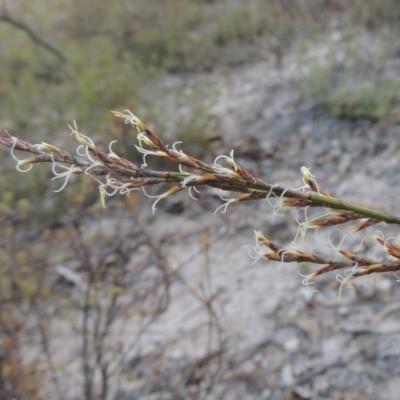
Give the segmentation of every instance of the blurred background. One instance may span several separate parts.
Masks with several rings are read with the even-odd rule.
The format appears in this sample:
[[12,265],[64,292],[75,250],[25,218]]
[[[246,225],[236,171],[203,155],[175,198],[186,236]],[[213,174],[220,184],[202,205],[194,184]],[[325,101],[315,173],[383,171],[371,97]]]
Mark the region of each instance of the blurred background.
[[[272,218],[272,207],[265,201],[230,206],[226,213],[213,213],[222,202],[217,193],[203,191],[196,202],[184,193],[161,201],[154,216],[149,199],[139,192],[107,199],[107,209],[101,207],[97,183],[84,175],[73,177],[61,193],[53,192],[63,185],[47,165],[37,165],[27,173],[17,172],[8,148],[1,148],[0,179],[0,399],[110,400],[207,399],[397,399],[400,388],[400,301],[398,277],[390,275],[359,281],[337,301],[339,284],[334,274],[316,280],[316,292],[302,285],[301,275],[312,272],[313,265],[282,265],[261,260],[254,264],[244,246],[254,244],[254,228],[286,247],[297,235],[296,215],[288,211],[285,216]],[[184,151],[208,162],[234,149],[237,162],[267,182],[296,187],[302,186],[300,166],[311,167],[321,187],[334,196],[398,214],[400,91],[400,3],[396,0],[151,0],[93,1],[0,0],[0,124],[14,136],[32,143],[47,142],[74,152],[77,146],[67,125],[74,123],[102,149],[115,139],[114,152],[140,164],[135,147],[135,131],[109,111],[130,109],[167,143],[182,141]],[[360,237],[348,236],[343,246],[351,251],[361,243],[364,254],[375,255],[370,230]],[[328,253],[327,238],[310,232],[298,249]],[[331,231],[331,240],[339,240],[351,227]],[[382,226],[386,237],[398,235],[393,227]],[[158,159],[148,161],[153,168],[167,168]],[[163,192],[155,187],[151,195]]]

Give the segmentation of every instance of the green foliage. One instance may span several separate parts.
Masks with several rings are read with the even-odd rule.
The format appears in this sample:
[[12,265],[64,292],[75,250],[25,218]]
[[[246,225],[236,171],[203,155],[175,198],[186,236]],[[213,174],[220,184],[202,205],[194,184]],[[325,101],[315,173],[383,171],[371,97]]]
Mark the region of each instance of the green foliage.
[[196,156],[204,156],[209,149],[210,142],[210,138],[208,134],[209,129],[213,122],[215,117],[205,105],[198,103],[193,108],[188,118],[182,121],[178,126],[175,137],[178,140],[183,142],[188,152],[190,152]]
[[398,29],[400,18],[400,3],[394,0],[372,0],[367,2],[360,0],[349,2],[336,0],[330,5],[343,13],[343,25],[341,29],[342,37],[337,41],[331,42],[328,35],[321,47],[320,52],[327,51],[327,55],[316,61],[305,61],[302,65],[309,69],[301,83],[301,87],[305,97],[309,97],[317,104],[324,106],[329,113],[338,118],[362,118],[392,123],[400,123],[400,98],[399,94],[400,82],[394,73],[395,69],[394,64],[398,56],[398,49],[395,44],[398,36]]
[[206,22],[204,8],[196,3],[185,0],[180,0],[172,2],[158,2],[158,9],[152,9],[142,5],[144,11],[136,14],[141,26],[130,36],[125,38],[124,46],[134,53],[140,63],[146,70],[150,69],[153,72],[166,70],[171,71],[194,69],[201,67],[201,59],[205,54],[204,50],[207,46],[207,38],[199,38],[197,32],[198,27]]
[[377,74],[373,67],[367,66],[363,71],[362,64],[356,62],[348,67],[336,65],[332,61],[325,66],[313,68],[302,82],[303,94],[311,98],[318,104],[324,106],[327,111],[334,116],[340,118],[362,118],[386,122],[396,123],[400,122],[400,80],[393,78],[379,78],[379,76],[372,77]]
[[[155,102],[146,102],[142,93],[143,84],[167,72],[201,71],[239,61],[245,61],[250,48],[269,43],[273,53],[282,56],[282,49],[309,37],[314,44],[329,25],[329,21],[339,17],[345,27],[375,29],[387,28],[397,30],[400,13],[400,4],[394,0],[353,1],[335,0],[297,3],[288,7],[286,2],[271,0],[252,0],[248,2],[179,0],[173,1],[156,0],[152,2],[141,0],[106,3],[92,0],[84,3],[74,0],[67,3],[60,0],[52,2],[21,0],[10,8],[10,15],[30,28],[41,38],[62,52],[69,61],[63,64],[50,52],[33,42],[25,32],[5,23],[0,24],[0,40],[8,45],[0,46],[2,65],[0,71],[1,123],[16,130],[20,136],[27,134],[32,141],[53,141],[54,136],[66,130],[66,124],[78,119],[82,131],[89,129],[106,142],[110,140],[110,126],[106,119],[107,110],[131,108],[133,103],[142,105],[140,113],[156,123],[156,131],[163,131],[162,119],[169,116],[154,116]],[[304,94],[324,105],[329,112],[338,117],[371,118],[375,120],[399,121],[398,82],[384,77],[365,74],[354,83],[354,76],[360,76],[358,66],[342,68],[331,59],[326,67],[315,66],[303,83]],[[177,140],[184,140],[191,151],[199,155],[207,148],[208,142],[205,133],[214,118],[198,99],[188,99],[192,112],[173,128]],[[0,179],[1,184],[20,198],[26,187],[33,199],[44,195],[47,185],[46,174],[34,172],[20,178],[21,184]]]
[[215,41],[218,46],[223,46],[233,41],[237,41],[243,45],[244,44],[253,43],[256,37],[260,36],[262,34],[265,27],[265,18],[266,14],[259,12],[258,7],[254,10],[253,4],[248,5],[228,10],[226,14],[221,14],[217,16],[217,27],[215,30]]
[[75,93],[71,93],[71,98],[75,100],[76,109],[83,121],[88,121],[99,126],[99,119],[103,118],[106,111],[125,105],[136,96],[137,90],[137,77],[133,61],[131,55],[126,53],[119,56],[113,47],[103,42],[98,44],[95,50],[87,48],[87,58],[83,58],[77,57],[75,63],[76,76],[74,84],[76,85]]
[[396,0],[370,0],[366,1],[360,0],[354,0],[348,5],[350,13],[349,14],[351,20],[355,23],[361,24],[366,27],[375,29],[384,26],[389,26],[392,28],[398,29],[400,20],[400,3]]
[[380,82],[375,84],[369,83],[350,91],[345,88],[341,88],[333,92],[327,99],[327,107],[330,112],[337,117],[354,118],[364,118],[395,123],[400,122],[400,94],[399,96],[400,83],[397,79],[392,81]]

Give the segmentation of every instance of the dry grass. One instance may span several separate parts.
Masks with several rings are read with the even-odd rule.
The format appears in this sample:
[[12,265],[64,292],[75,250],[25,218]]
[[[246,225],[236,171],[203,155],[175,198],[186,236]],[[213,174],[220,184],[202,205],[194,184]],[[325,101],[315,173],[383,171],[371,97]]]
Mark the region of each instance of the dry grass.
[[[297,189],[292,189],[275,184],[271,184],[255,177],[235,162],[233,152],[228,156],[218,156],[213,164],[206,163],[184,152],[177,143],[170,147],[166,144],[142,122],[129,111],[124,113],[114,112],[116,116],[120,117],[137,130],[137,151],[143,155],[143,164],[139,166],[128,160],[117,155],[110,145],[108,153],[99,149],[89,137],[80,133],[76,125],[71,128],[79,144],[76,155],[47,143],[34,145],[12,136],[5,130],[1,131],[0,144],[11,148],[11,154],[17,162],[17,169],[21,172],[26,172],[38,163],[51,163],[55,179],[63,180],[59,192],[65,187],[71,175],[79,174],[91,176],[98,182],[101,200],[105,208],[106,198],[117,194],[128,195],[134,190],[143,189],[149,186],[170,186],[162,194],[148,197],[155,198],[152,208],[155,213],[159,201],[186,189],[194,200],[197,192],[204,186],[212,187],[231,194],[228,199],[226,194],[220,196],[225,202],[214,211],[224,211],[233,203],[266,199],[271,205],[273,214],[278,214],[285,208],[304,209],[306,214],[307,209],[321,208],[324,212],[323,216],[307,219],[299,224],[298,235],[305,239],[306,230],[316,228],[320,229],[352,222],[358,223],[346,234],[355,233],[382,222],[393,224],[400,224],[399,218],[380,211],[366,208],[340,200],[323,191],[308,168],[302,167],[302,171],[304,185]],[[322,274],[341,269],[345,270],[345,276],[342,280],[342,285],[357,277],[374,273],[400,271],[400,247],[374,234],[373,239],[389,257],[379,261],[355,254],[339,247],[335,249],[348,260],[331,260],[298,250],[292,251],[281,247],[264,237],[260,232],[256,232],[256,246],[251,249],[254,253],[253,258],[265,258],[281,262],[312,263],[323,266],[307,276],[304,283],[308,285],[310,280]],[[160,157],[179,165],[179,172],[154,170],[148,167],[148,158],[153,156]],[[30,153],[28,158],[20,160],[13,153],[18,150]],[[263,247],[268,247],[268,252],[263,251]]]

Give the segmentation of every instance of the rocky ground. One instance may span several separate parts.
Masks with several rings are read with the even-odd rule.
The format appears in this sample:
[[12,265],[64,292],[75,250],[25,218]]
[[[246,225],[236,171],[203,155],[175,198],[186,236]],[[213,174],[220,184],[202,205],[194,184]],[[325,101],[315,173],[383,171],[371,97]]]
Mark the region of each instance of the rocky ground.
[[[254,266],[244,246],[253,243],[253,230],[260,230],[271,239],[289,247],[297,230],[294,212],[286,212],[286,216],[272,218],[271,206],[266,202],[230,206],[226,213],[214,215],[213,210],[220,204],[217,199],[202,199],[198,204],[180,199],[167,199],[153,217],[145,217],[150,232],[168,243],[166,254],[181,270],[185,283],[177,281],[171,286],[171,306],[148,330],[142,341],[142,353],[133,367],[138,377],[131,389],[123,388],[118,398],[163,399],[187,398],[240,399],[398,399],[400,354],[396,349],[400,336],[400,297],[397,278],[391,274],[357,282],[352,289],[345,289],[338,304],[339,283],[334,274],[316,280],[317,292],[304,287],[296,265],[281,265],[260,260]],[[340,121],[329,116],[323,110],[301,101],[293,83],[297,69],[289,64],[283,69],[270,62],[261,62],[239,68],[222,77],[218,73],[193,77],[173,83],[189,91],[200,84],[219,122],[209,134],[219,136],[220,150],[228,153],[233,148],[238,162],[270,182],[295,187],[301,186],[300,167],[311,167],[320,186],[337,197],[397,213],[398,184],[399,180],[398,145],[399,127],[380,126],[367,121]],[[212,301],[218,332],[207,347],[207,308],[186,286],[205,287],[204,292]],[[299,239],[296,246],[308,251],[327,252],[327,236],[308,234],[304,244]],[[344,246],[351,249],[361,242],[362,237],[347,237]],[[371,240],[366,239],[362,249],[371,255],[374,250]],[[380,226],[387,236],[397,235],[392,227]],[[346,226],[331,233],[333,239],[343,236]],[[210,245],[205,252],[201,239],[205,232]],[[213,97],[217,86],[219,96]]]
[[[213,213],[222,202],[215,193],[208,196],[203,192],[196,203],[185,196],[165,199],[153,217],[149,200],[140,199],[138,218],[166,261],[171,274],[168,308],[154,319],[139,325],[135,316],[125,321],[118,340],[128,344],[133,336],[138,340],[124,350],[129,367],[122,376],[122,383],[114,388],[117,399],[227,399],[315,399],[384,400],[397,399],[400,385],[400,297],[398,278],[391,274],[357,281],[352,288],[345,288],[338,303],[339,284],[335,274],[318,278],[315,287],[304,287],[298,271],[311,272],[313,265],[284,265],[260,260],[254,264],[245,246],[254,244],[254,230],[259,230],[272,240],[284,246],[291,246],[297,230],[296,214],[290,210],[282,217],[272,217],[272,208],[267,201],[232,205],[223,213]],[[307,165],[315,175],[320,187],[337,197],[398,214],[398,184],[400,179],[398,157],[399,127],[378,125],[367,121],[339,121],[301,98],[294,83],[298,78],[296,65],[288,59],[282,67],[268,61],[238,67],[227,73],[217,72],[181,78],[171,77],[157,83],[168,97],[164,104],[173,110],[180,100],[170,87],[178,87],[188,94],[200,87],[204,101],[217,117],[208,134],[217,144],[216,155],[234,150],[235,160],[268,182],[296,188],[302,185],[300,168]],[[150,256],[153,250],[148,242],[143,242],[130,257],[129,265],[146,264],[143,286],[157,275],[157,260]],[[308,233],[303,244],[298,238],[296,248],[323,253],[329,253],[328,236],[321,231]],[[72,367],[70,373],[60,380],[71,398],[76,395],[76,376]],[[360,236],[346,238],[342,247],[353,249],[377,227]],[[117,214],[105,222],[107,229],[113,224],[120,230],[131,229]],[[171,130],[188,109],[181,105],[168,118]],[[330,231],[330,239],[337,244],[348,227]],[[361,250],[374,256],[373,240],[366,238]],[[395,228],[381,225],[386,237],[396,235]],[[63,327],[63,346],[69,341]],[[97,222],[91,231],[101,229]]]

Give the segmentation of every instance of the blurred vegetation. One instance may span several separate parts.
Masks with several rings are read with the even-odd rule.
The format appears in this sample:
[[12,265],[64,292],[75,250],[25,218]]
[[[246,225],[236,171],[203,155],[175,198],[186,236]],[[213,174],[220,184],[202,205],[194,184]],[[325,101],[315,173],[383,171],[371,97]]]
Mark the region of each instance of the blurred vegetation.
[[[325,108],[327,112],[339,118],[357,119],[361,118],[384,123],[400,123],[400,100],[399,91],[400,79],[398,38],[400,34],[399,28],[400,16],[400,3],[394,0],[387,0],[383,1],[373,0],[366,2],[359,0],[341,4],[343,20],[334,30],[332,36],[326,36],[322,46],[320,42],[317,46],[323,55],[304,62],[306,71],[301,86],[304,95]],[[314,42],[309,46],[315,46]]]
[[395,124],[400,123],[400,97],[399,93],[400,83],[399,72],[395,72],[393,65],[393,57],[386,54],[380,55],[378,60],[373,63],[367,62],[372,55],[362,49],[355,49],[351,57],[347,57],[340,61],[335,60],[333,55],[324,60],[323,65],[317,63],[307,72],[301,85],[305,96],[310,98],[317,104],[321,105],[332,115],[338,118],[355,119],[366,119],[377,122],[391,123]]
[[[96,142],[105,145],[116,138],[122,144],[117,153],[127,157],[132,157],[133,133],[130,127],[114,119],[109,110],[129,108],[133,113],[139,106],[142,120],[154,124],[155,132],[174,131],[175,140],[185,141],[185,150],[198,156],[207,151],[210,144],[205,133],[212,125],[215,117],[202,100],[201,88],[195,88],[192,96],[177,94],[191,111],[184,116],[176,119],[172,129],[165,123],[171,119],[160,110],[164,100],[155,95],[150,102],[145,93],[147,83],[160,81],[165,74],[188,74],[230,67],[273,57],[280,63],[289,49],[299,49],[298,63],[305,72],[300,85],[304,97],[323,107],[330,113],[341,118],[365,118],[393,123],[400,123],[400,81],[396,62],[399,58],[400,1],[396,0],[305,0],[249,0],[245,2],[229,0],[124,0],[113,2],[94,0],[85,1],[3,0],[0,8],[0,123],[20,137],[26,137],[31,142],[47,141],[58,145],[70,136],[66,125],[77,119],[82,132],[87,131]],[[14,163],[2,165],[0,211],[2,228],[0,239],[0,398],[39,398],[40,375],[38,363],[22,364],[22,342],[29,342],[32,326],[32,309],[38,315],[37,303],[48,301],[54,293],[47,275],[49,250],[60,251],[55,244],[62,243],[69,234],[67,230],[53,231],[59,217],[70,213],[76,204],[90,207],[97,199],[97,189],[78,179],[73,190],[67,188],[62,196],[54,196],[51,191],[60,187],[57,180],[49,187],[50,172],[36,167],[28,174],[20,174],[14,179]],[[50,51],[32,40],[26,32],[1,19],[5,11],[9,17],[32,30],[36,35],[59,51],[68,61],[63,61]],[[321,57],[309,57],[310,49],[323,49]],[[34,247],[31,240],[42,237],[47,244],[39,241]],[[340,32],[340,41],[332,40],[332,34]],[[108,289],[119,287],[112,279]],[[370,45],[380,51],[369,51]]]
[[[0,48],[2,67],[0,71],[0,95],[2,99],[0,122],[13,128],[22,136],[27,132],[32,137],[48,141],[74,119],[78,120],[82,129],[89,129],[108,139],[110,127],[106,117],[108,110],[141,104],[141,87],[143,83],[169,73],[184,73],[208,70],[245,62],[251,59],[268,57],[268,52],[276,53],[279,58],[286,50],[302,41],[311,40],[311,46],[325,33],[334,29],[362,29],[376,32],[386,29],[397,33],[400,19],[400,4],[394,0],[347,1],[333,0],[297,2],[270,0],[252,0],[245,3],[232,1],[156,0],[150,2],[143,0],[113,2],[81,2],[73,0],[66,3],[58,0],[52,2],[20,0],[16,2],[6,1],[2,3],[7,15],[31,29],[37,36],[50,44],[67,58],[67,62],[63,62],[45,48],[33,42],[25,32],[8,23],[0,23],[0,41],[4,43]],[[364,115],[357,105],[330,106],[336,116],[341,114],[337,109],[355,110],[355,116]],[[329,84],[330,76],[323,71],[316,73],[316,79],[326,78],[324,84]],[[354,96],[354,104],[365,93],[368,97],[372,89],[361,87],[362,94]],[[337,102],[343,90],[334,90],[333,103]],[[387,97],[381,93],[377,96],[385,102]],[[322,86],[319,95],[326,97]],[[319,85],[311,82],[316,92]],[[194,114],[199,106],[194,104]],[[386,112],[378,111],[379,116]]]

